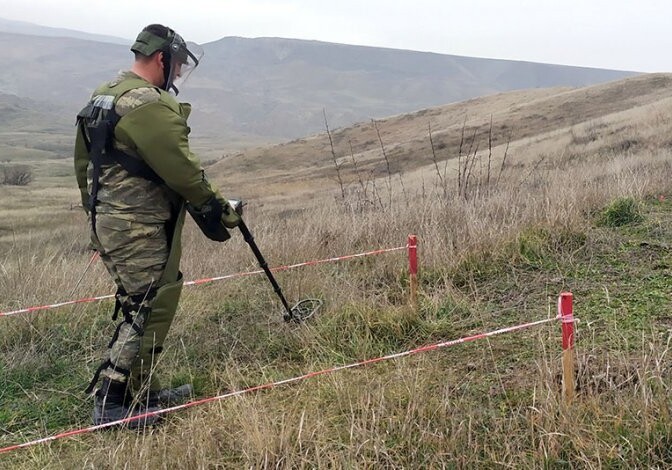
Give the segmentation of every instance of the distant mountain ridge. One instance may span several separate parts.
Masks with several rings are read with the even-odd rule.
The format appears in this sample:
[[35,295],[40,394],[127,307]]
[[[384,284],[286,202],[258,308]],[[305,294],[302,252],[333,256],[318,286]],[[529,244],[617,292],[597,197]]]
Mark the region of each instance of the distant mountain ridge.
[[130,44],[132,40],[113,36],[89,33],[63,28],[57,28],[34,24],[29,22],[11,20],[0,18],[0,32],[51,37],[66,37],[119,44]]
[[[206,97],[217,97],[210,103],[219,103],[218,96],[236,102],[242,93],[245,99],[236,115],[238,130],[271,134],[280,129],[280,135],[299,137],[307,132],[296,132],[296,125],[310,133],[325,129],[321,110],[326,109],[331,125],[342,126],[371,118],[379,118],[509,90],[563,86],[580,87],[618,79],[633,75],[627,72],[491,59],[484,59],[401,50],[276,38],[249,39],[229,37],[205,45],[206,56],[200,73],[195,75],[189,94],[206,101]],[[214,76],[220,76],[219,84],[212,81]],[[256,116],[265,116],[265,121],[258,121]]]
[[[484,59],[420,52],[290,39],[227,37],[204,45],[205,56],[199,69],[190,79],[179,98],[193,103],[194,109],[190,121],[198,134],[229,143],[231,147],[296,138],[323,131],[325,111],[331,128],[346,126],[373,118],[377,119],[509,90],[560,86],[579,87],[624,78],[636,74],[629,72],[492,59]],[[119,70],[128,68],[133,60],[128,45],[66,37],[50,37],[0,32],[0,43],[5,45],[6,57],[3,73],[0,77],[0,92],[61,105],[64,118],[69,122],[97,85],[114,77]]]

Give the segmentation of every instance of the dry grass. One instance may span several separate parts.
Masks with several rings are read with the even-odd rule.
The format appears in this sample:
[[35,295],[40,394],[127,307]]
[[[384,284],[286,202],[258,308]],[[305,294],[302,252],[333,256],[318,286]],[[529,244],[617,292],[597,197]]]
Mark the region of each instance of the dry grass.
[[[251,278],[186,289],[160,368],[172,382],[193,381],[202,396],[258,384],[553,314],[555,295],[567,289],[575,292],[580,318],[577,355],[579,400],[568,408],[559,397],[558,333],[551,326],[313,379],[302,383],[231,399],[175,415],[163,426],[147,433],[103,432],[1,456],[0,464],[18,468],[347,468],[526,467],[539,468],[662,467],[672,464],[672,426],[669,394],[672,378],[670,363],[669,283],[672,216],[668,203],[650,203],[650,195],[670,195],[671,160],[668,76],[650,76],[582,90],[539,90],[500,95],[377,122],[393,174],[388,174],[371,124],[335,132],[335,152],[347,165],[346,198],[342,198],[324,135],[218,162],[212,169],[223,188],[235,188],[251,202],[246,220],[271,266],[405,244],[408,233],[419,234],[422,262],[420,311],[409,308],[404,256],[394,254],[277,274],[287,298],[320,297],[326,307],[312,323],[298,327],[283,325],[277,301],[264,277]],[[97,363],[97,353],[110,334],[109,303],[1,319],[0,375],[8,385],[0,397],[12,405],[0,414],[1,446],[87,424],[90,402],[82,402],[80,390]],[[68,209],[77,191],[51,188],[45,195],[1,187],[4,208],[0,246],[0,310],[67,298],[89,259],[83,214]],[[256,269],[256,261],[239,236],[223,245],[209,243],[189,224],[186,230],[183,270],[188,279]],[[649,223],[629,232],[595,227],[596,214],[617,197],[649,202]],[[75,295],[107,293],[111,285],[100,265],[95,264]],[[469,154],[474,156],[469,191],[458,192],[457,175]],[[430,119],[439,160],[434,163],[426,128]],[[477,135],[457,159],[461,136]],[[490,114],[493,118],[493,146],[487,144]],[[488,182],[487,164],[494,170]]]

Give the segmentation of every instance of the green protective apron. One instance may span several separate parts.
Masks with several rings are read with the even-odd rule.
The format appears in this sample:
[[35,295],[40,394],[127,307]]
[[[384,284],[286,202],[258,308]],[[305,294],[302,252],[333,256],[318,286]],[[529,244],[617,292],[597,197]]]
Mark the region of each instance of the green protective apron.
[[143,326],[144,333],[140,345],[138,355],[132,366],[129,380],[132,390],[138,390],[144,385],[149,385],[150,390],[157,391],[161,388],[160,382],[153,370],[157,360],[157,355],[162,351],[164,342],[176,312],[183,284],[182,273],[178,270],[181,256],[181,236],[185,215],[184,204],[181,204],[179,211],[175,219],[170,240],[170,250],[165,269],[159,282],[159,287],[154,298],[151,303],[150,310]]

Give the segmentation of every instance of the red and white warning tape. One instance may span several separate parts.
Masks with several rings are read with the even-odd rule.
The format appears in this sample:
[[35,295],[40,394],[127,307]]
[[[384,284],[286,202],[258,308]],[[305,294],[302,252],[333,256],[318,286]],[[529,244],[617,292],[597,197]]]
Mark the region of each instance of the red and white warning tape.
[[[296,264],[271,268],[271,272],[278,272],[305,266],[311,266],[326,263],[351,259],[360,257],[376,255],[390,252],[404,250],[407,246],[393,248],[381,249],[356,254],[298,263]],[[75,304],[94,302],[107,299],[114,298],[114,294],[109,294],[95,297],[91,297],[61,302],[53,304],[47,305],[24,308],[12,311],[4,312],[0,312],[0,317],[12,316],[19,314],[52,309]],[[184,283],[185,286],[199,285],[212,282],[264,273],[263,269],[254,271],[238,273],[222,276],[190,281]]]
[[[352,259],[360,257],[376,255],[396,251],[404,250],[408,247],[405,246],[399,247],[375,250],[352,255],[348,255],[319,260],[316,260],[289,265],[272,268],[270,270],[273,272],[277,272],[284,271],[300,267],[309,266],[345,260]],[[196,285],[238,277],[242,277],[264,273],[263,269],[249,272],[239,273],[217,277],[202,279],[201,280],[185,282],[185,285]]]
[[528,328],[555,321],[561,317],[554,317],[474,335],[457,339],[424,346],[411,350],[340,366],[330,368],[279,381],[256,386],[212,397],[194,401],[185,404],[163,409],[159,411],[144,414],[109,423],[69,431],[43,438],[23,443],[0,448],[0,454],[77,435],[93,432],[105,428],[121,425],[128,422],[140,420],[218,401],[228,398],[292,383],[318,376],[353,368],[430,351],[455,345]]

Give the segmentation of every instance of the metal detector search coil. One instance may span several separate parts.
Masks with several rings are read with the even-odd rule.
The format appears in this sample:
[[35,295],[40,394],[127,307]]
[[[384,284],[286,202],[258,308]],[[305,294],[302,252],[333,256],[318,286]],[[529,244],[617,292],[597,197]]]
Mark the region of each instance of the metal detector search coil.
[[319,299],[304,299],[295,304],[291,309],[291,315],[285,312],[284,317],[285,321],[292,321],[299,323],[311,318],[323,305],[323,301]]
[[281,301],[285,310],[283,318],[286,322],[293,321],[297,323],[313,316],[322,304],[322,301],[317,299],[306,299],[299,302],[291,309],[282,292],[280,287],[275,279],[255,242],[251,233],[242,219],[238,222],[238,227],[242,234],[245,241],[250,247],[267,277],[272,285],[275,292]]

